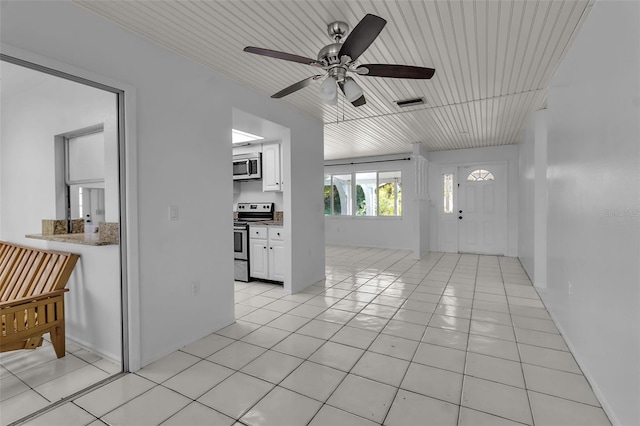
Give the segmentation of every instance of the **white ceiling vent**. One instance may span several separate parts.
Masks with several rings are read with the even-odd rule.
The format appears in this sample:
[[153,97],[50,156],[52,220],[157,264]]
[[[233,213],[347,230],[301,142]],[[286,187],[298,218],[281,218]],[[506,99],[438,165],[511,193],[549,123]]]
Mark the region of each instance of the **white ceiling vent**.
[[399,101],[395,101],[398,107],[403,108],[414,106],[422,105],[425,104],[424,98],[420,97],[421,98],[416,98],[403,100]]

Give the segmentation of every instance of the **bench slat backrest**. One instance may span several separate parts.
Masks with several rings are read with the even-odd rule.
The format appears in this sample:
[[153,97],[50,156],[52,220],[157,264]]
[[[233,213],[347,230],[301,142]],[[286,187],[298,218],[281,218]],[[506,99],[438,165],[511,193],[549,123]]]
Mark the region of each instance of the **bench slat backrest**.
[[64,288],[78,259],[78,255],[67,253],[29,248],[8,243],[0,242],[0,298],[2,302],[18,300],[29,297],[47,293]]

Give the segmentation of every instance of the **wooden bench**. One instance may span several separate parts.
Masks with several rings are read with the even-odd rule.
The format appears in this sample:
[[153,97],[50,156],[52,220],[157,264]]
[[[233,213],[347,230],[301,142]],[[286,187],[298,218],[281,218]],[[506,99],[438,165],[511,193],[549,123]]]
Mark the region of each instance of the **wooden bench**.
[[50,333],[52,343],[58,358],[64,357],[65,353],[64,293],[68,291],[65,287],[79,256],[75,254],[44,250],[21,246],[0,241],[0,309],[2,328],[0,339],[0,352],[24,349],[34,349],[42,345],[44,333]]

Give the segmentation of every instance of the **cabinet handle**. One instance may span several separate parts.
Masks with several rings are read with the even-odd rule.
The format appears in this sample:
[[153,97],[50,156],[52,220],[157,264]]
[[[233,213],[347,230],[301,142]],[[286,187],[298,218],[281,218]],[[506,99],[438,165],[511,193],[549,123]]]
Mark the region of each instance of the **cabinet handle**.
[[271,251],[273,248],[274,247],[270,247]]

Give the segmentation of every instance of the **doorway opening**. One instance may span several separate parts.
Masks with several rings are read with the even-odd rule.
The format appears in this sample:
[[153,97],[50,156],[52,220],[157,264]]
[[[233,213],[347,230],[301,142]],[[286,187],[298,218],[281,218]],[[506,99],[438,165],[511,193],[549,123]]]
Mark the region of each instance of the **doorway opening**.
[[[289,238],[290,232],[290,212],[287,207],[290,203],[290,183],[286,178],[290,173],[290,129],[279,124],[233,107],[232,116],[232,126],[234,131],[232,154],[234,159],[233,192],[234,244],[234,279],[236,289],[261,285],[276,286],[276,292],[282,291],[286,294],[291,294],[291,242]],[[257,178],[247,174],[245,165],[254,161],[259,164]],[[254,215],[252,209],[258,209],[262,214]],[[253,232],[248,232],[251,225]]]
[[[0,63],[2,75],[0,161],[0,239],[29,247],[80,254],[80,258],[66,286],[65,307],[66,355],[57,359],[48,337],[39,349],[4,352],[0,356],[3,390],[0,406],[4,423],[19,421],[59,403],[69,397],[128,370],[126,271],[125,251],[126,235],[121,218],[125,213],[124,182],[124,92],[2,54]],[[67,221],[67,234],[98,233],[99,228],[107,229],[115,237],[107,242],[100,240],[94,245],[61,242],[42,233],[43,221]],[[72,228],[71,224],[78,220],[84,223],[81,228]]]

